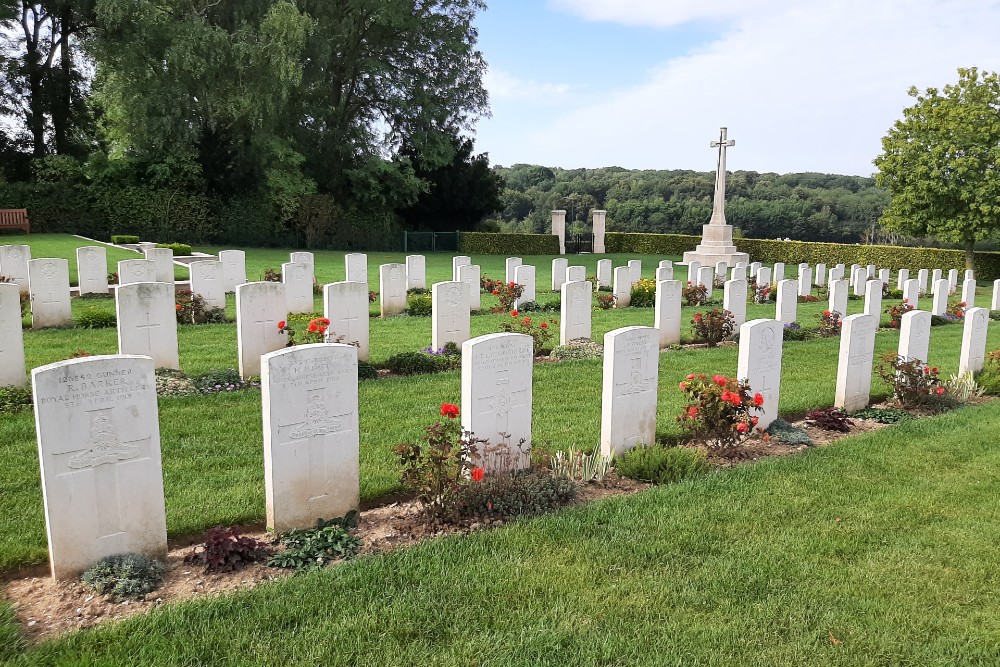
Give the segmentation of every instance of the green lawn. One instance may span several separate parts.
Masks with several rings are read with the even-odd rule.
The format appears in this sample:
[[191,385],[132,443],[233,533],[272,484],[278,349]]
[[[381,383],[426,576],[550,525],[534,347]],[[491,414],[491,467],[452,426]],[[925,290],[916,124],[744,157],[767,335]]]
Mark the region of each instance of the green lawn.
[[[173,605],[126,622],[74,634],[10,656],[12,665],[337,665],[389,667],[399,665],[660,665],[847,666],[994,666],[1000,664],[1000,513],[1000,450],[995,443],[1000,417],[994,404],[912,422],[793,457],[775,459],[469,536],[435,540],[387,555],[367,557],[325,571],[266,584],[247,592]],[[17,631],[0,610],[0,641],[12,642]]]

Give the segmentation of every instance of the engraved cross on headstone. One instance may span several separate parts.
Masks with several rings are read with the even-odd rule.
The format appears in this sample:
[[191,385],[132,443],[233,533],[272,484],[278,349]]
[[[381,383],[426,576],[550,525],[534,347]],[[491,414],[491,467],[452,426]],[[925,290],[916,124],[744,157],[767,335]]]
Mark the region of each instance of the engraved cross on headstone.
[[718,225],[726,225],[725,212],[726,166],[726,149],[735,145],[735,140],[727,140],[727,128],[723,127],[720,130],[720,140],[709,143],[711,147],[719,149],[716,181],[712,216],[709,224]]
[[150,320],[150,313],[148,309],[144,314],[145,318],[145,323],[136,325],[136,329],[144,331],[146,335],[146,341],[147,345],[146,350],[148,352],[152,352],[152,333],[151,329],[158,328],[162,325],[158,323],[153,324]]

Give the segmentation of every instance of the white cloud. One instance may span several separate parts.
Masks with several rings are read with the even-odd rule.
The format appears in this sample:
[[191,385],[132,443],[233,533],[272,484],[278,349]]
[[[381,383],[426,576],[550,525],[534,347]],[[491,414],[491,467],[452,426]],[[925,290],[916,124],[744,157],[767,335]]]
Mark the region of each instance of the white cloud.
[[880,152],[880,138],[911,102],[905,91],[912,85],[923,88],[955,82],[958,66],[1000,71],[1000,54],[995,47],[995,31],[1000,22],[1000,2],[993,0],[832,0],[822,3],[783,0],[707,3],[642,0],[556,0],[557,4],[591,19],[629,24],[672,25],[685,21],[718,18],[729,26],[717,40],[685,56],[662,63],[636,63],[635,67],[650,73],[645,83],[617,92],[615,82],[592,82],[589,88],[609,91],[605,100],[583,106],[563,115],[539,114],[507,132],[501,114],[483,124],[478,145],[497,163],[531,162],[570,167],[619,165],[632,168],[712,168],[715,158],[707,144],[724,124],[737,143],[729,158],[730,168],[764,171],[820,171],[869,175],[874,169],[870,162]]
[[542,104],[548,103],[571,92],[573,86],[562,83],[544,83],[529,79],[519,78],[507,72],[495,70],[490,67],[484,78],[484,84],[489,92],[492,99],[497,100],[515,99],[520,100],[530,100]]

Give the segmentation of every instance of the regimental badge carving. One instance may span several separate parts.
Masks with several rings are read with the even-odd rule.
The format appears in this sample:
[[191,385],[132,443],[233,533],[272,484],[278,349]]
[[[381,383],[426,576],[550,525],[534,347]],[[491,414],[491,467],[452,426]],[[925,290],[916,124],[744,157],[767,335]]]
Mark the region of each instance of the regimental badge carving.
[[397,265],[393,265],[390,269],[389,276],[392,281],[397,281],[401,279],[401,273],[399,268]]
[[759,351],[763,354],[769,353],[774,346],[775,340],[775,332],[773,328],[767,328],[762,331],[762,333],[759,339]]
[[294,276],[297,281],[301,281],[305,279],[307,270],[305,266],[299,266],[294,267]]
[[461,289],[457,287],[453,287],[447,290],[445,297],[446,302],[450,308],[458,310],[461,304]]
[[47,262],[42,265],[41,270],[41,277],[47,281],[50,281],[54,279],[56,275],[57,271],[56,265],[51,262]]
[[636,358],[631,360],[630,375],[628,381],[620,385],[621,389],[621,395],[630,395],[644,392],[651,388],[651,378],[644,378],[642,371],[642,358]]
[[290,437],[294,439],[305,439],[320,435],[330,434],[341,430],[342,421],[334,417],[330,417],[322,395],[314,392],[310,398],[306,410],[306,421],[291,432]]
[[68,465],[72,469],[92,468],[102,465],[137,458],[140,453],[139,447],[133,444],[121,442],[113,421],[108,414],[100,413],[92,416],[90,428],[91,448],[77,454],[70,458]]
[[23,259],[23,254],[19,247],[13,247],[8,250],[8,256],[10,260],[17,262]]

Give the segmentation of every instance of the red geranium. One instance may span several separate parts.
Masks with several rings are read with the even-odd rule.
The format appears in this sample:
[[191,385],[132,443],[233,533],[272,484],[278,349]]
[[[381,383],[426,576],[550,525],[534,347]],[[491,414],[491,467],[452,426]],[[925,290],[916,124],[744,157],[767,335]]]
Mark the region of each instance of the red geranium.
[[548,324],[545,322],[544,322],[539,325],[543,328],[548,328]]
[[277,326],[279,329],[284,329],[286,325],[286,321],[285,320],[281,320],[283,321],[278,322]]
[[480,482],[483,478],[485,473],[484,468],[480,467],[474,467],[471,472],[471,479],[475,482]]
[[459,415],[459,410],[458,406],[453,404],[447,403],[442,403],[440,408],[442,416],[448,417],[449,419],[453,419]]
[[311,321],[307,327],[308,331],[313,332],[318,332],[319,328],[316,322],[317,321]]
[[514,310],[510,312],[511,317],[515,318],[519,316],[519,312],[516,310]]
[[753,400],[753,404],[758,407],[763,405],[764,399],[761,393],[755,393]]

